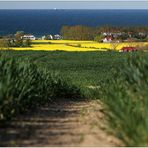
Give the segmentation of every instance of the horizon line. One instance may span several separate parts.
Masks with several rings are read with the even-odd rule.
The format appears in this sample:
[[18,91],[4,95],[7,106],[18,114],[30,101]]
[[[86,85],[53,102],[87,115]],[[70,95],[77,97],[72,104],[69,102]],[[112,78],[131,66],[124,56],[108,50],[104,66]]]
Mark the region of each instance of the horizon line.
[[119,8],[121,9],[117,8],[118,9],[114,8],[93,8],[95,9],[91,8],[71,8],[73,9],[69,8],[48,8],[50,9],[46,8],[10,8],[12,9],[8,8],[3,8],[1,9],[0,7],[0,10],[55,10],[53,11],[62,10],[148,10],[148,8],[143,8],[145,9],[139,8],[127,8],[129,9],[125,8]]
[[0,0],[0,2],[148,2],[148,0],[20,0],[22,1],[18,0]]

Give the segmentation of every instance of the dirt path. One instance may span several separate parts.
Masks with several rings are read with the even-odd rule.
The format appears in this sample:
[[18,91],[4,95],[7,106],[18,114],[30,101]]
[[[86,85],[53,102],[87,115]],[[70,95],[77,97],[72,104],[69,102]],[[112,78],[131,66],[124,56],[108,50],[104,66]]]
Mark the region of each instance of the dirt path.
[[120,142],[115,138],[106,134],[106,133],[103,129],[104,122],[103,119],[103,115],[101,111],[102,110],[99,104],[95,101],[83,101],[79,102],[64,100],[62,100],[40,108],[35,112],[24,115],[12,120],[12,122],[0,128],[0,146],[119,146]]

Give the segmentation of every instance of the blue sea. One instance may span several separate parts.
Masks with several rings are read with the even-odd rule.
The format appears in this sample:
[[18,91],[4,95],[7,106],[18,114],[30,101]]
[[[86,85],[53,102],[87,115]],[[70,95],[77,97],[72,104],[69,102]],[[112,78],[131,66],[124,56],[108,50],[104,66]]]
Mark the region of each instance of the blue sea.
[[127,26],[131,25],[129,26],[139,25],[148,26],[148,10],[0,10],[0,35],[12,34],[16,32],[16,31],[20,31],[22,30],[26,32],[27,33],[31,33],[37,36],[41,36],[47,34],[56,34],[60,33],[60,30],[63,25],[78,25],[95,26],[108,25]]

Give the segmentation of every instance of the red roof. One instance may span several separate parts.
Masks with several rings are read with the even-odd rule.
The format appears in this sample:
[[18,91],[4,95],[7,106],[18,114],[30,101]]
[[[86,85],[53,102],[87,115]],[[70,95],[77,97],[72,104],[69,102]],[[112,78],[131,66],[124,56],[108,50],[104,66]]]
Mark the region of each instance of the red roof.
[[136,50],[136,47],[124,47],[120,50],[125,51],[132,51]]

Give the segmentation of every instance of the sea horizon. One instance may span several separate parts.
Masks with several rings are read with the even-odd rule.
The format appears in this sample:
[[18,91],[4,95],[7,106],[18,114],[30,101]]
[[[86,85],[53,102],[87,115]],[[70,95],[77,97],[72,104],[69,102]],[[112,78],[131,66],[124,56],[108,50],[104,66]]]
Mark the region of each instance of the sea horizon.
[[[111,8],[107,9],[101,8],[103,9],[99,8],[98,9],[86,8],[88,9],[84,8],[79,9],[81,8],[72,8],[74,9],[68,8],[56,8],[56,10],[126,10],[124,11],[129,10],[141,10],[139,11],[143,10],[141,11],[146,10],[147,12],[148,9],[139,9],[135,8],[137,9],[132,8],[128,9],[121,9],[123,8],[119,9]],[[0,11],[3,10],[55,10],[55,8],[51,8],[53,9],[49,8],[50,9],[45,8],[30,8],[32,9],[28,8],[25,8],[21,9],[23,8],[19,9],[18,8],[12,9],[8,9],[4,8],[6,9],[0,9]]]
[[62,26],[70,26],[81,25],[93,27],[106,25],[117,26],[147,26],[148,24],[148,10],[146,9],[59,9],[55,8],[53,9],[0,9],[0,35],[14,34],[17,31],[24,31],[25,33],[29,33],[33,34],[38,37],[49,34],[60,34],[60,29],[61,31]]

